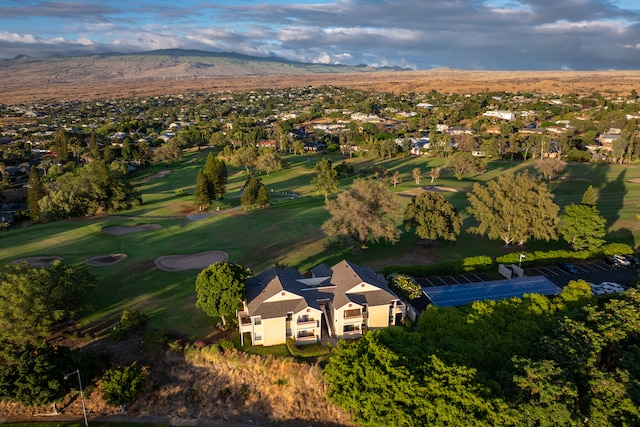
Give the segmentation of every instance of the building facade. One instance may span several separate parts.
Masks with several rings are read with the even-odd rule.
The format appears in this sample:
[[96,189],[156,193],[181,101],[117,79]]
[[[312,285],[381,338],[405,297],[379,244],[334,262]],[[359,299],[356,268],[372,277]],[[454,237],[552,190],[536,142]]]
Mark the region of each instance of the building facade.
[[252,344],[267,346],[286,343],[287,338],[293,338],[296,344],[309,344],[318,342],[325,336],[349,339],[359,337],[367,330],[401,324],[406,314],[406,306],[390,288],[383,276],[375,273],[370,269],[344,260],[331,267],[322,264],[311,270],[311,277],[304,277],[299,271],[292,268],[272,268],[247,280],[247,299],[243,303],[243,310],[237,313],[242,342],[248,333]]

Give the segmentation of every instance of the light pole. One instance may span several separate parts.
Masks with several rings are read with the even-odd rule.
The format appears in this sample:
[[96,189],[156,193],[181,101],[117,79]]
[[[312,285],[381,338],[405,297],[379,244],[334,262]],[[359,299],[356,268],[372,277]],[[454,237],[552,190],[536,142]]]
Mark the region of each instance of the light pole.
[[76,370],[64,376],[65,381],[70,375],[77,374],[79,385],[80,394],[82,405],[85,426],[89,427],[88,426],[87,416],[86,411],[85,405],[81,380],[79,369],[76,369]]
[[523,253],[522,252],[519,256],[519,267],[521,267],[522,260],[525,258],[525,254]]

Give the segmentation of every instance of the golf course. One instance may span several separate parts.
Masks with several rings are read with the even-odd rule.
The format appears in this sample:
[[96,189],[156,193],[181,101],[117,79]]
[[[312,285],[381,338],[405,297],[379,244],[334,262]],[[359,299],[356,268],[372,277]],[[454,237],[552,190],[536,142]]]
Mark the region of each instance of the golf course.
[[[418,157],[382,161],[359,157],[328,156],[335,165],[343,161],[353,164],[355,175],[341,181],[341,188],[348,188],[355,178],[374,164],[380,164],[392,174],[397,170],[403,180],[391,190],[404,209],[414,195],[426,190],[439,191],[458,209],[464,221],[463,231],[455,244],[445,243],[429,248],[417,245],[418,239],[413,233],[403,231],[400,241],[394,245],[383,242],[369,245],[367,250],[358,252],[330,245],[320,226],[330,216],[324,207],[324,196],[313,191],[311,181],[315,174],[314,165],[325,156],[321,154],[286,155],[287,169],[259,176],[270,193],[271,207],[245,212],[240,205],[241,189],[248,177],[243,169],[230,168],[225,199],[214,201],[206,212],[198,212],[192,196],[198,170],[203,167],[209,149],[184,154],[181,160],[166,164],[162,163],[134,172],[130,180],[142,195],[143,205],[112,215],[103,215],[42,224],[19,224],[0,235],[0,262],[7,263],[18,260],[59,259],[66,264],[83,265],[98,281],[90,291],[90,306],[76,320],[81,330],[95,335],[114,325],[124,309],[134,309],[149,314],[149,327],[171,332],[190,340],[207,340],[215,335],[217,319],[208,318],[196,305],[195,280],[201,269],[216,261],[228,261],[239,264],[257,273],[275,265],[288,266],[304,271],[320,263],[334,263],[344,258],[379,271],[387,265],[429,264],[477,255],[499,256],[512,251],[568,248],[567,242],[528,242],[525,248],[505,248],[503,243],[467,233],[465,229],[473,220],[464,212],[468,204],[466,193],[477,183],[483,183],[510,170],[536,173],[532,162],[488,161],[484,173],[459,179],[446,170],[432,184],[428,174],[429,169],[444,166],[445,159]],[[570,163],[557,180],[547,183],[561,209],[569,203],[579,203],[585,190],[591,184],[597,193],[597,208],[607,220],[607,241],[626,243],[635,248],[640,237],[636,215],[640,201],[640,167],[635,165],[617,165],[605,163]],[[411,177],[414,168],[421,168],[422,178],[419,184]],[[397,225],[402,228],[402,218],[397,218]]]

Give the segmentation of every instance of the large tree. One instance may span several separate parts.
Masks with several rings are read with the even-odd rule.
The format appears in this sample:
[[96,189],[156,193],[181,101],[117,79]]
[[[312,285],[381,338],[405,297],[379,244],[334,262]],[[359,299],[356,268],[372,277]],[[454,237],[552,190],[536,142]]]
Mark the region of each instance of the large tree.
[[101,385],[104,399],[110,404],[120,406],[122,415],[126,415],[126,405],[134,401],[144,390],[146,379],[144,371],[138,367],[135,361],[131,364],[123,367],[114,367],[105,372]]
[[601,216],[595,204],[595,197],[592,186],[589,186],[583,196],[581,204],[572,204],[565,206],[563,215],[561,219],[559,231],[564,240],[570,244],[573,249],[578,250],[596,250],[605,243],[604,238],[606,234],[606,219]]
[[448,157],[445,168],[452,170],[458,181],[461,180],[465,174],[478,174],[484,172],[484,165],[482,161],[476,157],[470,152],[464,151],[459,151]]
[[522,245],[530,239],[540,239],[548,241],[557,238],[558,213],[559,208],[553,201],[553,196],[544,183],[538,181],[532,176],[522,173],[515,175],[509,172],[499,176],[483,185],[476,183],[468,196],[470,204],[468,208],[469,213],[473,216],[479,225],[468,228],[471,232],[493,239],[500,239],[507,245],[515,244]]
[[38,221],[40,218],[40,212],[39,201],[45,194],[45,190],[39,175],[35,167],[32,167],[29,172],[28,181],[28,201],[29,217],[34,221]]
[[52,266],[45,268],[32,268],[26,263],[3,266],[0,270],[0,346],[3,350],[23,346],[26,342],[38,343],[50,335],[52,326],[57,322],[70,318],[74,313],[83,308],[85,302],[83,298],[87,289],[93,282],[92,276],[84,269],[65,265],[57,261]]
[[351,188],[338,194],[337,199],[326,202],[326,208],[332,216],[322,226],[323,231],[330,237],[345,241],[351,244],[358,244],[360,248],[365,249],[367,240],[378,242],[381,238],[393,243],[398,241],[400,231],[395,225],[395,221],[402,212],[401,207],[394,198],[388,186],[382,181],[366,179],[355,179]]
[[209,188],[208,192],[211,199],[216,199],[214,198],[222,199],[226,192],[226,186],[228,178],[228,173],[226,164],[223,160],[216,157],[210,152],[207,157],[203,171]]
[[223,325],[226,325],[226,316],[233,316],[244,298],[245,298],[246,288],[245,280],[250,276],[250,272],[238,264],[226,262],[218,262],[202,270],[198,275],[196,281],[196,287],[197,299],[196,306],[202,309],[208,316],[221,318]]
[[242,191],[241,202],[244,209],[248,210],[252,208],[256,205],[264,207],[269,205],[269,194],[261,179],[254,176],[251,176],[247,181]]
[[323,195],[325,199],[325,203],[328,199],[329,194],[337,193],[339,189],[340,179],[337,171],[332,165],[331,160],[324,158],[313,167],[316,172],[316,176],[312,179],[311,184],[315,190]]
[[407,230],[415,227],[415,232],[420,238],[433,242],[440,238],[454,242],[461,231],[462,221],[455,207],[444,198],[441,194],[427,191],[414,196],[404,212],[404,223]]
[[197,207],[198,211],[202,211],[206,209],[210,204],[211,198],[211,189],[209,185],[208,186],[208,181],[202,169],[199,170],[194,188],[194,202]]
[[536,161],[534,166],[544,177],[548,182],[558,177],[566,168],[566,162],[563,161],[557,158],[544,158]]

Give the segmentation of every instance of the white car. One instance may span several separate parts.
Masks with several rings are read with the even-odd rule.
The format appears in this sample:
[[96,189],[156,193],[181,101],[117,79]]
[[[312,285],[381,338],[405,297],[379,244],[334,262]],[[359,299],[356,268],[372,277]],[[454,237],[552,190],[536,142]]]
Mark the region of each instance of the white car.
[[618,261],[621,265],[626,267],[631,265],[631,263],[628,259],[621,255],[613,255],[613,258]]
[[626,290],[620,284],[613,282],[602,282],[599,287],[610,291],[606,293],[623,292]]

